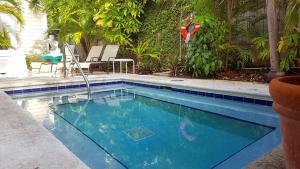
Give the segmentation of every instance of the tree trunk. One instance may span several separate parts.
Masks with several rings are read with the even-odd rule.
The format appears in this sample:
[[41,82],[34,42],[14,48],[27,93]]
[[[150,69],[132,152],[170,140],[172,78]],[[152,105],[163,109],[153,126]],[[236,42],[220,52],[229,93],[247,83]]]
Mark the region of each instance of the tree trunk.
[[277,50],[278,38],[278,28],[276,12],[275,4],[275,0],[266,0],[267,6],[267,11],[268,29],[269,41],[270,59],[270,63],[271,67],[270,68],[271,72],[270,73],[274,75],[279,72],[279,58]]
[[89,51],[89,47],[87,43],[86,44],[86,39],[84,38],[83,37],[80,41],[80,45],[81,47],[80,52],[80,56],[86,58],[87,56]]
[[228,33],[228,43],[230,47],[232,44],[232,15],[233,1],[231,0],[227,0],[227,17]]
[[225,61],[225,70],[229,69],[228,68],[228,62],[230,55],[230,49],[232,45],[232,12],[233,4],[233,0],[228,0],[226,1],[227,19],[227,24],[228,34],[227,41],[228,39],[227,45],[227,49]]

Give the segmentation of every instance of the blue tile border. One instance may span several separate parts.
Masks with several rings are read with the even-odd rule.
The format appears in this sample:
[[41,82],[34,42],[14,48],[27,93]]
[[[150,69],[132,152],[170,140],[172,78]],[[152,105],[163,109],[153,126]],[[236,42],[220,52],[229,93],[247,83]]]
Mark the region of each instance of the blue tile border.
[[182,93],[186,93],[190,94],[203,96],[216,98],[235,101],[255,104],[267,106],[272,106],[273,102],[271,101],[256,99],[244,97],[234,96],[219,94],[207,92],[198,91],[181,89],[172,87],[167,87],[154,85],[148,84],[144,84],[132,82],[123,81],[124,84],[133,85],[137,86],[154,88],[161,89],[162,87],[165,88],[169,89],[173,91]]
[[[184,93],[195,95],[203,96],[221,99],[234,101],[253,104],[268,106],[272,106],[273,102],[271,101],[256,99],[244,97],[235,96],[219,94],[215,93],[199,91],[190,90],[171,87],[167,86],[163,86],[151,84],[142,83],[126,81],[121,81],[101,82],[90,83],[90,87],[103,86],[117,84],[122,84],[138,86],[159,89],[166,89],[171,90],[175,92]],[[86,87],[86,84],[77,84],[75,85],[60,85],[51,87],[24,89],[9,90],[5,91],[7,94],[11,95],[20,94],[24,94],[36,92],[42,92],[47,91],[71,89],[80,88]]]

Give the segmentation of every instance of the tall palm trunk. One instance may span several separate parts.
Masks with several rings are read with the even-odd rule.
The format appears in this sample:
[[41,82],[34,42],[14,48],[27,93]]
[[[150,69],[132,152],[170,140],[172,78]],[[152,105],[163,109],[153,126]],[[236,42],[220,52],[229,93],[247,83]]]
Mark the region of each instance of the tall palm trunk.
[[[278,27],[276,13],[275,4],[275,0],[266,0],[267,6],[267,15],[269,42],[270,58],[270,62],[271,66],[270,68],[271,70],[270,75],[274,77],[279,71],[279,58],[277,50],[278,38]],[[271,75],[272,74],[274,75]]]
[[233,0],[227,0],[227,18],[228,34],[228,43],[231,47],[232,43],[232,12],[233,4]]
[[228,68],[228,61],[230,56],[230,52],[229,49],[231,48],[232,44],[232,12],[233,4],[233,0],[227,0],[226,3],[227,20],[228,35],[227,40],[228,40],[227,44],[228,49],[226,54],[225,63],[225,70],[229,69]]

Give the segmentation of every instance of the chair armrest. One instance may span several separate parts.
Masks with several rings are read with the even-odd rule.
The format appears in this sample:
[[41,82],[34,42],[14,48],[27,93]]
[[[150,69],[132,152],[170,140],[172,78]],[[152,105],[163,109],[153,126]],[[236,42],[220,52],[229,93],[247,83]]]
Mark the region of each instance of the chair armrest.
[[113,62],[115,59],[115,57],[109,57],[108,60],[108,62],[111,61],[111,58]]
[[[97,62],[99,58],[97,57],[92,57],[89,62]],[[94,61],[94,59],[95,59],[95,60]]]

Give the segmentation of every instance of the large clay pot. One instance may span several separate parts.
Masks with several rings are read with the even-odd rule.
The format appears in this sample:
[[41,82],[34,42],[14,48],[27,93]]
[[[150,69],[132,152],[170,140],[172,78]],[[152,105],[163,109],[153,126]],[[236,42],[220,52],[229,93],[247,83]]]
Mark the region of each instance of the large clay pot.
[[283,147],[285,152],[286,160],[286,167],[289,169],[300,169],[300,76],[294,76],[290,77],[283,77],[272,80],[270,84],[270,92],[272,97],[274,101],[273,108],[280,114],[280,118],[281,126]]

